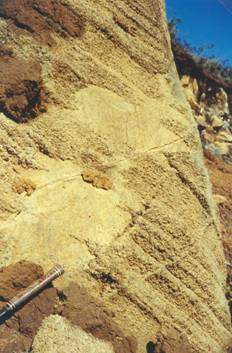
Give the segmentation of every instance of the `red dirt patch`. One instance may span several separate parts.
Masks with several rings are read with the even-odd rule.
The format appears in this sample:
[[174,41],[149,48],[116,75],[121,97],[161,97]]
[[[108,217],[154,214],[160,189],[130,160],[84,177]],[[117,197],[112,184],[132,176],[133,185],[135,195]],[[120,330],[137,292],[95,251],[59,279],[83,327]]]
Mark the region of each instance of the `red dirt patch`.
[[[57,295],[56,289],[52,287],[48,287],[42,292],[28,303],[24,307],[18,311],[8,320],[0,326],[0,353],[25,352],[30,350],[34,337],[45,317],[53,313]],[[25,288],[44,275],[43,271],[41,267],[33,263],[23,261],[16,264],[0,269],[0,307],[4,307],[4,302],[12,298]]]
[[137,345],[136,340],[130,337],[126,337],[114,321],[114,315],[99,302],[88,294],[88,293],[85,289],[81,288],[75,284],[71,284],[64,292],[65,301],[60,311],[61,315],[70,320],[72,324],[77,325],[86,331],[98,338],[111,342],[116,353],[135,353]]
[[[231,218],[232,212],[232,165],[225,163],[224,161],[212,156],[206,156],[209,157],[205,159],[206,165],[208,169],[213,188],[213,193],[215,194],[224,196],[228,201],[219,205],[219,209],[222,226],[223,240],[225,241],[232,240],[232,216]],[[231,257],[231,263],[232,261],[232,255]]]
[[0,59],[4,57],[7,58],[13,57],[13,50],[10,48],[4,45],[0,44]]
[[195,353],[195,352],[192,348],[187,338],[179,333],[177,330],[171,328],[165,337],[161,335],[160,336],[155,344],[152,342],[148,342],[147,347],[147,353]]
[[35,38],[44,43],[51,46],[55,44],[55,43],[51,35],[52,32],[56,32],[63,37],[69,37],[67,36],[77,37],[81,36],[85,27],[85,23],[84,19],[68,6],[62,3],[58,0],[1,0],[0,5],[0,17],[11,20],[14,27],[18,30],[20,34],[26,33],[34,36]]
[[227,291],[226,295],[228,300],[232,319],[232,165],[228,164],[223,161],[212,156],[207,153],[205,156],[205,160],[209,173],[213,188],[214,194],[222,195],[228,200],[224,203],[218,205],[221,222],[221,227],[223,239],[224,250],[227,262],[228,263],[227,268],[228,273],[227,280]]
[[38,62],[25,60],[14,56],[10,48],[1,47],[0,50],[0,110],[8,117],[17,122],[24,122],[31,118],[35,117],[42,111],[46,111],[45,102],[45,90],[42,83],[41,72],[41,66]]

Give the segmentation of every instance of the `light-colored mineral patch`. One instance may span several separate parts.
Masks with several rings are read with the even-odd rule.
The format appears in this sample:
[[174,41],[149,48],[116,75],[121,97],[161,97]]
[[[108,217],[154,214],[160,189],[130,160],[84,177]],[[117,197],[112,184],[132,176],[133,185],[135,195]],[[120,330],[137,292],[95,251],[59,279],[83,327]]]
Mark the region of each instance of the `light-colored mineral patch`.
[[42,325],[34,341],[32,353],[42,353],[46,352],[53,353],[87,353],[85,352],[94,353],[114,353],[114,351],[111,344],[100,340],[87,333],[83,330],[77,327],[72,326],[67,320],[57,315],[53,315],[48,318],[44,320]]

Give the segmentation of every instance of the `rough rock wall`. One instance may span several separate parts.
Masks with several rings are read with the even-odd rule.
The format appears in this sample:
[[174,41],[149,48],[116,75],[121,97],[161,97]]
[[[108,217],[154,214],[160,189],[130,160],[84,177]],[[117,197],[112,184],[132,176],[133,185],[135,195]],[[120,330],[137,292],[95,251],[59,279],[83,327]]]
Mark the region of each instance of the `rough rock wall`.
[[[222,352],[230,335],[229,313],[225,293],[225,266],[217,215],[207,174],[204,166],[198,131],[190,109],[185,99],[175,70],[170,48],[163,1],[100,0],[96,2],[85,0],[47,1],[39,0],[15,1],[1,1],[0,10],[1,71],[9,64],[6,55],[38,67],[31,80],[24,73],[10,77],[11,71],[8,66],[9,82],[5,79],[0,83],[0,114],[1,196],[0,200],[1,218],[0,236],[1,265],[5,266],[23,259],[37,263],[47,271],[56,261],[64,265],[67,274],[56,283],[68,302],[60,314],[82,329],[74,328],[67,337],[70,324],[64,319],[52,316],[43,325],[35,341],[33,353],[44,352],[44,342],[49,341],[49,353],[58,352],[54,343],[59,335],[59,346],[67,347],[67,339],[71,340],[70,352],[85,352],[93,336],[85,340],[85,331],[103,341],[101,351],[143,353],[156,343],[159,331],[165,336],[170,329],[175,329],[188,341],[195,352]],[[90,305],[100,313],[85,320],[88,310],[79,310],[72,295],[80,296],[83,290],[89,295],[86,308]],[[30,92],[36,92],[35,97],[31,99]],[[15,94],[11,87],[18,87]]]

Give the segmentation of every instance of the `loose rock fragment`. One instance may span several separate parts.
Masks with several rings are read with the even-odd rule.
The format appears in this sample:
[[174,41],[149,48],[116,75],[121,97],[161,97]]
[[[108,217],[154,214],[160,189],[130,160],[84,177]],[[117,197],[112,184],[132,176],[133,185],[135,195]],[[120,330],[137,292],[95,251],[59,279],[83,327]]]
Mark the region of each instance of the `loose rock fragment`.
[[13,191],[19,194],[21,194],[25,192],[27,196],[30,196],[36,189],[36,184],[32,181],[28,179],[19,179],[13,183],[12,188]]
[[103,173],[98,171],[87,169],[82,172],[82,176],[83,180],[87,182],[92,184],[94,187],[99,188],[106,190],[108,190],[112,189],[112,183],[110,179]]

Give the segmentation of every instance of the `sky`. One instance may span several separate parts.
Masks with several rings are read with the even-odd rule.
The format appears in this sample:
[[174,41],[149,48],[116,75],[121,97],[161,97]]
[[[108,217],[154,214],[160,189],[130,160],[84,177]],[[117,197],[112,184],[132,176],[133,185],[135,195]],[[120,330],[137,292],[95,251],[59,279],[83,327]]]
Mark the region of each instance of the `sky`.
[[214,55],[221,60],[227,60],[228,64],[232,65],[232,0],[166,0],[167,15],[168,19],[175,18],[179,18],[183,21],[179,26],[179,36],[195,47],[201,47],[214,44],[214,49],[206,50],[206,54]]

